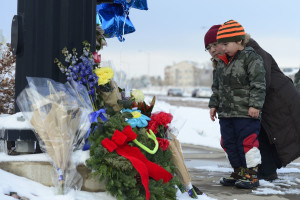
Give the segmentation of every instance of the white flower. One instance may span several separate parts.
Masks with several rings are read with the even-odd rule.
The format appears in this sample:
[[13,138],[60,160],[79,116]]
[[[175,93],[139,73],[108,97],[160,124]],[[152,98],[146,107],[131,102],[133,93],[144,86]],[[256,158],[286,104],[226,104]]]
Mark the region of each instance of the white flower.
[[135,90],[131,91],[131,98],[132,96],[135,100],[135,102],[143,102],[144,100],[144,95],[142,91],[137,89],[138,90]]

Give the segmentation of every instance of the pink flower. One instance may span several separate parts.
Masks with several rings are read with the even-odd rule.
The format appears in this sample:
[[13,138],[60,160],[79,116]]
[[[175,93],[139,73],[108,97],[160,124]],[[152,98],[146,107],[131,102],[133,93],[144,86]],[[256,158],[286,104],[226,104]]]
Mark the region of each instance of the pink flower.
[[93,53],[93,58],[95,62],[96,63],[100,63],[101,61],[101,55],[96,52]]

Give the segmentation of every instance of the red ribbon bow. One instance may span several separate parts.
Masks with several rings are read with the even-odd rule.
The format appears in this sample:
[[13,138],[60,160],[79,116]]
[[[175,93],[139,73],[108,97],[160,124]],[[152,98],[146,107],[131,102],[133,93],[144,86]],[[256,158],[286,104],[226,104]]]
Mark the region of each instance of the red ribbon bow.
[[149,186],[149,176],[153,178],[153,179],[157,181],[163,178],[163,183],[169,182],[173,178],[172,174],[160,166],[148,160],[142,153],[139,148],[130,146],[126,143],[133,140],[137,137],[136,133],[132,131],[131,125],[124,127],[122,132],[115,130],[111,140],[105,138],[101,143],[109,152],[113,152],[115,150],[119,155],[124,157],[128,159],[139,173],[141,177],[142,183],[145,189],[146,195],[146,200],[149,200],[150,194],[148,186]]

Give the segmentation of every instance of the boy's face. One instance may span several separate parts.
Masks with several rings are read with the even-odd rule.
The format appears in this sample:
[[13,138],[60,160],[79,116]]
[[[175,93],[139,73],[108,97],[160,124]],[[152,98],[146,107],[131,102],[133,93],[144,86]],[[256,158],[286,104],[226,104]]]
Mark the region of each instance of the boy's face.
[[239,42],[229,42],[221,43],[222,49],[224,52],[225,53],[229,56],[230,56],[230,57],[235,55],[238,50],[242,50],[244,48],[241,43],[243,42],[241,41],[237,41]]
[[206,49],[215,60],[216,60],[220,59],[217,57],[220,56],[224,54],[225,53],[222,48],[222,45],[221,45],[216,42],[212,43],[210,43],[207,47]]

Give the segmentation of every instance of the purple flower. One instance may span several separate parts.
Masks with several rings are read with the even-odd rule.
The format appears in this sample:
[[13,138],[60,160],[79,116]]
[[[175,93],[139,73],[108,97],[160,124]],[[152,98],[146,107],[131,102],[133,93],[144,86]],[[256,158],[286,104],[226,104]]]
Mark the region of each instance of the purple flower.
[[89,67],[91,67],[91,63],[89,59],[85,57],[82,57],[82,61],[84,66]]
[[85,66],[90,67],[91,66],[91,62],[88,60],[87,59],[84,63]]
[[97,84],[98,82],[98,78],[94,73],[94,83]]
[[92,96],[94,96],[95,92],[95,90],[93,88],[89,91],[87,92]]
[[80,73],[79,73],[82,78],[86,76],[85,71],[80,71]]
[[89,67],[86,71],[85,69],[86,76],[87,75],[91,74],[91,69]]
[[95,84],[93,83],[95,82],[89,82],[89,87],[92,88],[93,88]]
[[89,82],[90,81],[93,81],[94,80],[94,76],[90,74],[88,77]]
[[79,69],[79,66],[78,65],[74,65],[74,66],[70,68],[73,72],[78,73]]
[[82,82],[83,84],[87,84],[87,80],[84,78],[83,77]]
[[72,80],[77,80],[77,76],[76,73],[72,72],[71,72],[70,76],[74,79]]
[[86,70],[86,66],[81,63],[81,65],[80,66],[82,67],[80,67],[81,71],[85,71]]
[[[82,64],[82,62],[79,63],[78,66],[81,71],[82,69],[85,70],[85,68],[84,65]],[[83,68],[84,68],[84,69]]]

